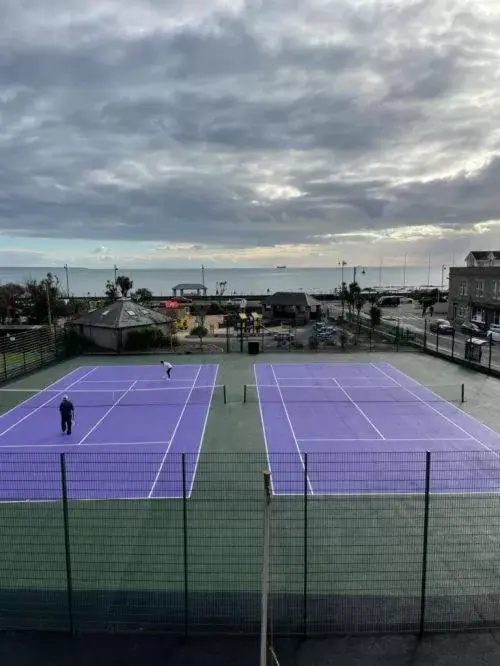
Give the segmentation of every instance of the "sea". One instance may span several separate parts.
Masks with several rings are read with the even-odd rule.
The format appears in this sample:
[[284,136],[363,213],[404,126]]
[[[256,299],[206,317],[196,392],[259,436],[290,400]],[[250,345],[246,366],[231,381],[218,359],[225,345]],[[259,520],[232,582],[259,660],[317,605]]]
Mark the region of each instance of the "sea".
[[[206,285],[208,294],[215,294],[221,283],[225,283],[225,295],[258,295],[280,291],[302,291],[308,293],[325,294],[332,293],[341,284],[341,270],[337,266],[330,268],[254,268],[156,269],[119,269],[117,273],[127,275],[133,282],[133,288],[147,288],[156,296],[171,296],[173,287],[180,283],[197,283]],[[104,294],[106,282],[114,279],[114,269],[69,267],[67,273],[62,266],[29,268],[25,267],[0,267],[0,284],[25,282],[29,279],[42,280],[48,272],[59,277],[62,293],[74,296],[100,296]],[[414,287],[432,285],[436,286],[447,285],[447,273],[441,271],[441,267],[413,267],[378,267],[357,269],[356,278],[361,287]],[[343,273],[345,283],[351,282],[353,277],[353,267],[345,266]]]

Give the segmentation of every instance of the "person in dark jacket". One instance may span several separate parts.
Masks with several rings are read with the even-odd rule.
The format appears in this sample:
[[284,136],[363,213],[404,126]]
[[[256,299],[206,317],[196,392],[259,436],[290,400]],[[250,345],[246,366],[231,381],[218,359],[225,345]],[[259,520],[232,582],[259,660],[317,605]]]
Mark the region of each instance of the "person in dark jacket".
[[64,396],[62,401],[59,407],[61,418],[61,426],[62,432],[68,434],[66,435],[71,435],[72,428],[72,424],[74,419],[74,407],[68,396]]

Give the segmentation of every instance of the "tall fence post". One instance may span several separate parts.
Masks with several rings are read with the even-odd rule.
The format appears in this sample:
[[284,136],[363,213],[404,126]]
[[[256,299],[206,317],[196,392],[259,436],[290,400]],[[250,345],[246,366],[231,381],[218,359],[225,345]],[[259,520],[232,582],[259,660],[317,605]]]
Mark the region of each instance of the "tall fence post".
[[303,640],[307,638],[308,601],[308,520],[308,454],[304,453],[304,487],[303,491],[304,497],[304,533],[303,537],[304,545],[304,562],[303,591]]
[[67,487],[66,460],[66,453],[60,453],[60,464],[61,482],[63,506],[64,531],[65,547],[66,572],[67,586],[67,600],[68,608],[69,630],[72,635],[74,634],[73,591],[72,577],[71,556],[70,544],[69,525],[68,498]]
[[184,579],[184,638],[187,639],[189,631],[189,597],[188,592],[189,588],[188,571],[188,549],[187,526],[187,493],[186,470],[186,455],[183,451],[181,460],[182,466],[182,479],[183,501],[183,557]]
[[270,579],[271,535],[271,472],[265,469],[263,473],[264,487],[263,530],[263,551],[261,581],[261,617],[260,640],[260,653],[259,666],[266,666],[268,663],[268,650],[272,649],[268,642],[268,632]]
[[425,466],[425,492],[424,515],[423,545],[422,568],[421,591],[420,623],[419,632],[419,638],[423,638],[425,623],[426,597],[427,571],[428,547],[429,513],[430,487],[431,455],[430,451],[426,451]]

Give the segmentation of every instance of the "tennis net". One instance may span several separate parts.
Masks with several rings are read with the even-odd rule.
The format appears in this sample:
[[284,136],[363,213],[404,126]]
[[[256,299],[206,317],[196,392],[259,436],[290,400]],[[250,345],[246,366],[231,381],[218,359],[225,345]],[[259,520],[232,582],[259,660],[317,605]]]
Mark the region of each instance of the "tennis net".
[[102,389],[92,390],[80,390],[76,388],[62,389],[28,389],[10,388],[0,389],[0,413],[14,407],[30,409],[53,408],[58,407],[64,395],[68,396],[76,409],[81,407],[144,406],[151,406],[196,404],[205,405],[213,401],[220,401],[226,404],[226,385],[211,385],[184,388],[172,387],[150,388],[136,388],[117,390]]
[[265,403],[313,403],[396,403],[400,404],[409,403],[439,403],[448,402],[460,404],[466,401],[465,384],[433,385],[419,385],[409,384],[405,386],[342,386],[338,385],[324,386],[303,386],[299,385],[287,386],[246,384],[243,388],[243,403],[250,403],[256,402]]

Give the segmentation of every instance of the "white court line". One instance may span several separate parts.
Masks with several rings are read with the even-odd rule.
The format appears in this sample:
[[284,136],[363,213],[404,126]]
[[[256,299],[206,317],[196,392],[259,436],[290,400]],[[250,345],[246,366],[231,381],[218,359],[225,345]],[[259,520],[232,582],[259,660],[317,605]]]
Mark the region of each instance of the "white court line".
[[[316,497],[324,498],[327,497],[348,497],[361,498],[369,496],[378,497],[396,498],[403,497],[421,497],[425,491],[420,492],[416,491],[404,492],[356,492],[334,493],[320,492],[315,494]],[[111,498],[90,498],[88,497],[78,498],[77,502],[98,502],[123,501],[141,501],[147,499],[151,501],[155,501],[177,499],[182,499],[183,495],[173,495],[157,496],[153,498],[147,498],[144,496],[119,496]],[[480,491],[471,490],[458,492],[450,491],[433,491],[430,496],[451,497],[467,497],[472,495],[479,496],[489,496],[496,499],[500,494],[500,490]],[[8,500],[0,499],[0,505],[5,504],[28,504],[33,503],[40,504],[44,504],[60,502],[60,498],[53,499],[38,499]],[[303,492],[273,492],[273,495],[280,496],[303,497]]]
[[[187,383],[191,384],[194,378],[182,379],[171,379],[165,380],[167,379],[139,379],[135,381],[142,382],[146,382],[151,383],[156,382],[164,384],[168,381],[169,384],[177,382]],[[96,383],[102,384],[111,383],[124,383],[128,384],[133,379],[124,379],[122,380],[118,379],[113,380],[89,380],[89,383],[95,384]],[[99,366],[100,368],[105,366]]]
[[[404,374],[404,373],[388,363],[387,364],[392,370],[401,374],[405,379],[409,379],[415,383],[414,388],[423,388],[439,399],[435,402],[445,403],[456,410],[459,414],[468,416],[475,421],[482,427],[498,437],[500,433],[491,427],[475,418],[474,416],[457,407],[454,403],[450,402],[432,391],[432,385],[422,385]],[[439,385],[433,387],[439,389]],[[392,378],[397,384],[397,380]],[[383,370],[379,369],[385,374],[386,374]]]
[[364,412],[359,406],[348,394],[340,385],[336,379],[334,379],[337,385],[342,391],[353,405],[366,420],[374,430],[375,430],[382,440],[386,440],[384,436],[380,431],[373,423],[371,420]]
[[217,363],[215,374],[213,378],[213,384],[212,389],[207,407],[203,426],[196,457],[195,465],[191,481],[190,487],[186,496],[190,499],[197,471],[198,462],[200,457],[206,429],[214,392],[216,384],[216,380],[218,375],[219,370],[219,366]]
[[[316,497],[365,497],[369,496],[388,497],[422,497],[425,493],[425,489],[420,492],[416,491],[403,492],[392,491],[386,492],[382,491],[378,492],[346,492],[342,493],[338,492],[320,492],[316,493]],[[447,497],[451,496],[456,497],[467,497],[471,495],[492,496],[496,497],[500,494],[500,490],[480,491],[464,491],[456,492],[451,490],[449,491],[432,491],[431,496]],[[303,493],[295,493],[279,492],[275,495],[282,496],[303,496]]]
[[254,371],[254,376],[256,384],[258,401],[259,409],[261,424],[265,446],[267,462],[267,469],[271,472],[270,476],[271,486],[271,490],[273,494],[275,493],[274,488],[273,475],[270,461],[268,444],[267,437],[264,420],[262,408],[262,402],[260,396],[260,389],[259,385],[256,370],[257,366],[255,363],[253,367]]
[[382,441],[393,442],[393,441],[400,442],[420,442],[451,441],[473,441],[474,437],[456,438],[458,437],[435,438],[397,438],[386,438],[383,440],[379,438],[368,438],[370,439],[362,438],[357,439],[341,438],[309,438],[305,439],[299,438],[298,441],[305,442],[369,442],[378,443]]
[[[76,380],[67,386],[61,389],[61,391],[52,396],[46,401],[32,410],[31,411],[8,428],[0,432],[0,437],[10,431],[22,422],[36,413],[41,409],[61,395],[63,395],[73,386],[97,369],[97,367],[94,367],[80,378]],[[40,392],[43,394],[43,391]]]
[[[432,408],[432,404],[427,402],[420,397],[415,393],[410,390],[409,388],[405,387],[398,382],[397,382],[400,387],[407,391],[412,395],[417,398],[419,402],[420,402],[427,407],[467,435],[481,446],[488,450],[496,456],[499,457],[499,452],[492,449],[478,439],[464,428],[456,423],[450,418],[443,414],[438,410],[433,407]],[[390,378],[390,376],[381,369],[375,366],[381,373]],[[441,401],[446,404],[450,404],[444,399]],[[416,386],[415,388],[420,388],[420,386]],[[424,388],[426,386],[421,386]]]
[[138,380],[135,380],[129,387],[128,389],[123,391],[118,399],[114,403],[105,413],[94,425],[87,433],[76,445],[81,445],[91,435],[110,413],[121,401],[135,386]]
[[[340,384],[342,378],[330,377],[320,377],[316,378],[308,377],[307,378],[301,377],[283,377],[278,379],[279,382],[288,381],[326,381],[337,380]],[[355,378],[358,380],[364,380],[375,381],[376,377],[369,377],[362,376]],[[371,388],[364,385],[358,388]],[[389,385],[385,385],[381,388],[385,388]],[[392,379],[393,383],[398,383]]]
[[[10,445],[4,445],[0,444],[0,451],[3,449],[25,449],[30,452],[34,452],[33,449],[44,448],[57,448],[59,449],[64,448],[68,450],[67,452],[75,453],[71,449],[76,445],[72,444],[53,443],[55,444]],[[169,440],[163,440],[161,441],[148,441],[126,442],[110,442],[86,443],[85,448],[94,446],[98,447],[109,446],[137,446],[135,447],[146,445],[164,445],[169,444]]]
[[190,390],[183,407],[180,415],[177,421],[177,423],[171,436],[171,438],[161,462],[155,478],[152,485],[151,489],[148,495],[148,499],[152,498],[151,497],[160,475],[170,449],[187,407],[191,396],[203,366],[200,365],[196,376],[193,384]]
[[[49,389],[56,390],[51,387],[53,387],[64,379],[66,379],[76,372],[82,369],[82,366],[79,366],[54,382],[50,384],[42,389],[38,389],[38,395]],[[37,397],[32,395],[16,405],[10,409],[0,414],[0,422],[3,417],[16,410],[17,408],[22,407],[27,403]],[[7,389],[12,392],[17,391],[21,392],[24,390],[34,390],[32,389],[26,389],[21,388],[17,389]],[[93,369],[96,369],[100,366],[98,366]],[[1,388],[0,390],[0,396],[1,394]]]
[[[276,386],[280,395],[283,408],[294,440],[301,463],[305,474],[305,464],[298,443],[287,408],[276,376],[274,371],[274,367],[272,364],[270,365],[273,375],[276,382]],[[314,492],[308,475],[307,477],[307,484],[311,490],[311,494],[314,495]]]

